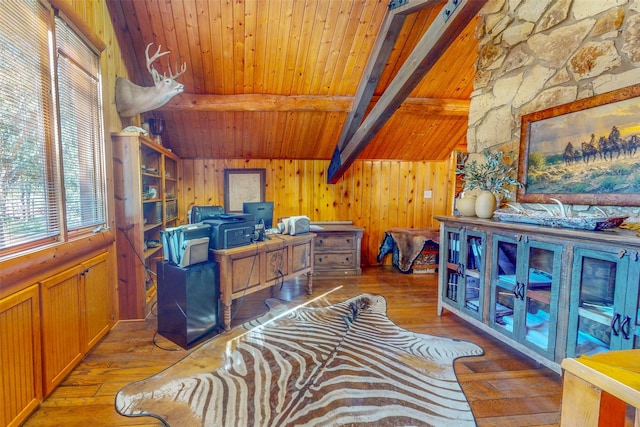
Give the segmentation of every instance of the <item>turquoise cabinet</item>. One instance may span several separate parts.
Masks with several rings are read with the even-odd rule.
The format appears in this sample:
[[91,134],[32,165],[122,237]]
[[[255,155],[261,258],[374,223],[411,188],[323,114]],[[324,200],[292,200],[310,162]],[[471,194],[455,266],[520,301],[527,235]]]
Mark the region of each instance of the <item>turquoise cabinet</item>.
[[558,301],[559,297],[563,246],[556,244],[533,240],[529,235],[506,235],[494,234],[490,260],[491,265],[489,325],[503,334],[550,359],[554,357],[558,316]]
[[442,315],[445,309],[542,364],[560,373],[563,359],[610,350],[640,348],[640,240],[633,230],[617,229],[593,231],[557,228],[468,217],[435,216],[440,223],[440,247],[438,315]]
[[440,269],[446,274],[440,274],[440,288],[442,300],[474,318],[482,319],[484,300],[484,277],[485,247],[486,233],[459,228],[444,227],[441,232]]
[[637,251],[622,248],[616,251],[605,251],[578,247],[574,252],[570,297],[570,308],[567,345],[567,357],[576,357],[584,354],[589,355],[606,351],[636,348],[640,348],[640,314],[638,310],[640,305],[639,288],[640,262]]

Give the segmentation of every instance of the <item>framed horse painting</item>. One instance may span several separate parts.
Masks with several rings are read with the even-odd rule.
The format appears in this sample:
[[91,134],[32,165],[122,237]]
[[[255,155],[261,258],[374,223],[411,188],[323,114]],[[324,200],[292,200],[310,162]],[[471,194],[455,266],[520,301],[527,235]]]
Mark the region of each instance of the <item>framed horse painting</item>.
[[640,84],[632,86],[525,115],[522,119],[518,179],[524,186],[518,189],[517,200],[521,202],[550,203],[552,197],[565,203],[587,205],[640,206]]

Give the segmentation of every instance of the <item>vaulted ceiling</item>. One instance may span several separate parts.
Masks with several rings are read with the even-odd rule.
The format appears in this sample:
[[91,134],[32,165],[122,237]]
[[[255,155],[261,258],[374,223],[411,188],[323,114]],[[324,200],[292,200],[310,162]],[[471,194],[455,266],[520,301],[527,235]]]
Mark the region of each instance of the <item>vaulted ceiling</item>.
[[[162,142],[183,158],[331,159],[350,111],[354,108],[359,86],[366,70],[390,6],[387,0],[106,0],[124,57],[130,80],[142,86],[153,86],[153,80],[146,67],[144,51],[147,43],[153,43],[152,52],[160,45],[171,53],[153,64],[162,74],[168,63],[186,63],[186,73],[177,79],[185,85],[185,91],[157,110],[143,114],[143,118],[163,117],[167,123]],[[358,155],[363,159],[442,160],[466,140],[469,101],[475,75],[474,67],[477,55],[477,41],[474,36],[478,18],[474,17],[458,31],[448,48],[429,69]],[[382,97],[422,37],[448,4],[444,1],[419,1],[427,6],[417,12],[408,14],[396,32],[397,38],[379,75],[373,96],[366,106],[367,114]],[[408,8],[413,0],[393,0],[392,5]]]

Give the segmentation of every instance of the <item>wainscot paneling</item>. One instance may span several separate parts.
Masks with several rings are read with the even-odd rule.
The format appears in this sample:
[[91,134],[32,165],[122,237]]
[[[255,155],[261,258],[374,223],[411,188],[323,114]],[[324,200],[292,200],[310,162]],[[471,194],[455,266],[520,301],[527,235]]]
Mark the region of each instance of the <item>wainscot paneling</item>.
[[[439,227],[433,216],[452,212],[453,186],[452,162],[416,162],[367,160],[357,161],[337,184],[327,184],[326,173],[330,161],[318,160],[250,160],[182,159],[183,167],[180,219],[186,222],[188,208],[195,205],[224,205],[224,168],[264,168],[266,172],[266,201],[274,201],[275,206],[274,219],[292,215],[306,215],[313,221],[332,221],[351,220],[354,224],[365,228],[362,245],[362,261],[364,265],[375,265],[379,247],[385,230],[395,227],[419,228]],[[431,198],[424,198],[425,190],[431,190]],[[383,263],[390,264],[390,255]]]

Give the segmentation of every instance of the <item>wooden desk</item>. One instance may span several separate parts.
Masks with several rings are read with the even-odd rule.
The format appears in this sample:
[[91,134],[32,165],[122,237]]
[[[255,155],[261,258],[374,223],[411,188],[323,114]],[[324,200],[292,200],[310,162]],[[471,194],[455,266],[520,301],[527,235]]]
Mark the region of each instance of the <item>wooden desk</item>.
[[233,300],[303,274],[307,274],[307,293],[312,294],[312,279],[314,252],[314,233],[308,233],[302,235],[292,236],[275,234],[270,235],[271,239],[232,249],[210,250],[214,258],[219,264],[220,280],[220,299],[223,305],[223,319],[225,330],[230,330],[231,314],[231,304]]
[[640,349],[601,353],[590,357],[584,356],[574,359],[564,359],[561,366],[564,372],[561,423],[561,427],[610,427],[625,426],[627,404],[636,408],[634,426],[640,426]]

